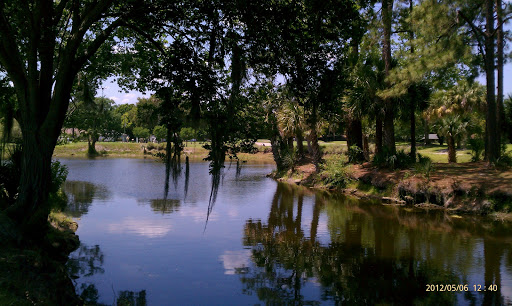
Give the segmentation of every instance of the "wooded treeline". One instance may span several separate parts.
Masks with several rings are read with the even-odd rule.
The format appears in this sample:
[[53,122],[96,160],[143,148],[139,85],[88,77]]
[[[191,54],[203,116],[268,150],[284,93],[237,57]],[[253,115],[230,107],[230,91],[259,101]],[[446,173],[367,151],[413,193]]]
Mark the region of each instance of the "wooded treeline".
[[[446,137],[452,162],[456,143],[468,139],[483,143],[486,161],[493,163],[498,162],[504,152],[502,146],[511,135],[511,98],[504,103],[503,78],[507,33],[502,27],[510,17],[511,4],[492,0],[359,1],[345,0],[255,1],[73,0],[24,0],[0,2],[0,57],[2,110],[7,128],[16,119],[22,131],[22,150],[18,193],[4,202],[2,209],[25,233],[40,234],[46,226],[49,211],[48,192],[51,173],[51,157],[67,116],[78,103],[92,113],[112,106],[103,99],[94,99],[94,94],[103,80],[114,75],[123,88],[155,92],[154,99],[158,99],[156,117],[148,121],[166,128],[167,156],[181,152],[180,130],[184,127],[198,127],[207,132],[209,155],[213,175],[222,169],[225,157],[251,148],[258,137],[269,137],[278,170],[284,170],[306,156],[319,168],[322,162],[322,152],[317,140],[323,132],[346,133],[351,160],[355,162],[367,159],[395,160],[397,155],[395,128],[399,122],[409,122],[411,148],[410,155],[416,160],[416,126],[421,125],[426,136],[432,129]],[[481,72],[486,75],[486,88],[474,81]],[[112,120],[98,116],[96,121],[107,122]],[[370,152],[369,141],[375,144],[374,152]],[[7,142],[10,129],[4,128]]]

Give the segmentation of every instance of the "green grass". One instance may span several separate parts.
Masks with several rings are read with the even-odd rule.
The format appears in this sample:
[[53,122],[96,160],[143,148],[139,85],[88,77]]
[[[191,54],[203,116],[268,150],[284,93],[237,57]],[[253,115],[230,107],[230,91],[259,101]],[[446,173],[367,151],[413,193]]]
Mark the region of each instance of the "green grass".
[[[431,146],[421,147],[421,146],[417,148],[417,153],[421,154],[428,157],[432,159],[433,162],[438,163],[448,163],[448,146],[446,145],[440,146],[442,145],[429,145]],[[457,163],[461,163],[471,162],[471,151],[466,149],[457,150]]]

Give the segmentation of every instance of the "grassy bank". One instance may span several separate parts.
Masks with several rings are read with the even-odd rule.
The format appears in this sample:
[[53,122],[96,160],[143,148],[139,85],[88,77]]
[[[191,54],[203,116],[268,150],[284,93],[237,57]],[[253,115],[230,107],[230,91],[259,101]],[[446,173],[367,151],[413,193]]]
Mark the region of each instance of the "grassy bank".
[[[159,158],[154,156],[156,153],[165,153],[165,144],[141,143],[106,142],[98,142],[95,149],[99,152],[99,157],[128,158]],[[88,145],[87,142],[75,142],[56,146],[53,157],[70,158],[86,158]],[[208,151],[203,148],[204,143],[196,142],[185,142],[184,153],[188,157],[193,161],[200,161],[207,157]],[[263,153],[266,147],[260,146],[261,150],[255,154],[242,153],[238,154],[240,160],[251,162],[262,162],[264,163],[273,162],[273,158],[271,153]]]
[[[314,188],[336,190],[362,198],[380,199],[384,203],[389,204],[408,205],[432,209],[444,209],[457,213],[471,213],[486,214],[499,212],[504,213],[512,213],[512,168],[493,168],[482,162],[471,162],[452,164],[435,162],[426,170],[423,166],[416,164],[402,170],[393,170],[378,168],[369,163],[354,165],[349,165],[344,155],[333,154],[325,156],[326,161],[319,172],[315,172],[315,167],[308,161],[303,161],[287,172],[275,173],[275,177],[282,181]],[[424,152],[430,150],[431,154],[435,154],[439,148],[426,148]]]

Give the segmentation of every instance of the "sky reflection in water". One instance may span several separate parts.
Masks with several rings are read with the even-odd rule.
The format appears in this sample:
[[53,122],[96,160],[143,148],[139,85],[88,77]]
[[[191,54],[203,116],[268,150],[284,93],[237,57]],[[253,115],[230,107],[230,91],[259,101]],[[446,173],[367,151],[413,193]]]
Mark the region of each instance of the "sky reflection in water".
[[[416,212],[366,203],[277,183],[264,176],[272,170],[270,165],[245,165],[238,180],[234,168],[225,172],[214,209],[204,232],[211,183],[207,163],[191,163],[188,193],[184,196],[184,178],[180,179],[175,189],[172,184],[164,201],[165,165],[154,161],[126,159],[101,159],[97,160],[62,160],[70,169],[64,188],[70,200],[69,212],[80,220],[78,232],[83,246],[73,253],[69,265],[71,274],[75,276],[77,291],[90,301],[108,304],[120,301],[153,305],[180,304],[249,304],[261,303],[280,304],[393,303],[397,304],[426,303],[457,304],[508,303],[512,301],[512,225],[488,221],[473,217],[451,217],[441,213]],[[470,293],[426,292],[427,284],[468,284]],[[475,293],[473,285],[498,284],[498,292]]]

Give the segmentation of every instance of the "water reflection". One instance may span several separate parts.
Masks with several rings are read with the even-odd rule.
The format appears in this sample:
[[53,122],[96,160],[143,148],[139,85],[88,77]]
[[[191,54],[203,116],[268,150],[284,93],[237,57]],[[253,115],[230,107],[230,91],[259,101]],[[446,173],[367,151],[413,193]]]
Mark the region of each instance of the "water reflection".
[[[177,304],[188,305],[204,303],[205,297],[210,303],[255,304],[463,304],[506,304],[512,301],[512,223],[488,221],[479,217],[447,215],[443,213],[376,205],[326,193],[314,193],[306,189],[276,183],[263,176],[271,171],[271,166],[246,166],[240,175],[228,167],[219,178],[218,204],[209,219],[208,230],[205,234],[202,230],[211,196],[208,163],[190,163],[190,187],[186,201],[183,187],[186,183],[186,175],[179,177],[179,186],[163,199],[165,165],[156,162],[137,160],[97,160],[91,161],[66,161],[70,167],[70,179],[94,183],[70,182],[66,189],[71,202],[70,209],[80,216],[78,234],[85,247],[74,255],[79,260],[74,265],[77,291],[88,303],[133,304],[144,300],[155,305]],[[426,284],[468,284],[471,293],[426,292]],[[496,291],[474,292],[474,285],[492,285],[497,287]]]
[[[367,205],[342,197],[319,193],[306,196],[313,197],[311,218],[307,224],[303,220],[305,189],[299,189],[278,183],[267,220],[247,220],[244,230],[244,245],[251,247],[253,267],[244,269],[240,279],[244,286],[243,293],[256,294],[264,303],[314,304],[319,301],[310,300],[303,291],[307,284],[317,284],[321,286],[321,300],[342,303],[370,304],[383,303],[411,304],[415,303],[440,304],[468,303],[501,304],[506,302],[501,293],[501,265],[505,250],[510,251],[510,245],[499,238],[510,236],[510,230],[503,232],[503,225],[490,222],[470,223],[459,217],[452,217],[442,213],[424,214],[391,207]],[[427,284],[468,284],[471,292],[456,294],[449,292],[426,292]],[[321,213],[327,216],[328,243],[318,242],[319,221]],[[480,260],[484,262],[485,279],[478,281],[472,271]],[[497,285],[498,291],[474,292],[473,285],[484,284],[488,287],[491,283]],[[497,226],[500,230],[501,237],[493,235]],[[483,244],[477,239],[472,235],[482,236]],[[482,247],[484,259],[479,258]]]
[[81,181],[65,181],[62,186],[62,189],[66,195],[68,200],[66,208],[65,213],[74,218],[79,218],[88,213],[89,208],[92,203],[94,199],[104,200],[108,198],[108,194],[107,190],[103,187],[97,186],[93,184],[87,182]]
[[181,201],[176,199],[153,199],[149,201],[152,211],[157,212],[155,213],[169,214],[178,211],[181,205]]
[[123,291],[119,292],[117,301],[117,305],[120,306],[128,305],[133,306],[143,306],[147,305],[146,296],[146,290],[142,290],[138,292],[128,291]]
[[82,244],[78,250],[72,253],[67,263],[68,272],[72,278],[76,278],[86,276],[91,276],[100,273],[100,274],[104,273],[103,265],[104,261],[104,255],[101,251],[99,246],[97,245],[90,247],[86,245]]

